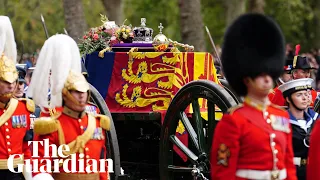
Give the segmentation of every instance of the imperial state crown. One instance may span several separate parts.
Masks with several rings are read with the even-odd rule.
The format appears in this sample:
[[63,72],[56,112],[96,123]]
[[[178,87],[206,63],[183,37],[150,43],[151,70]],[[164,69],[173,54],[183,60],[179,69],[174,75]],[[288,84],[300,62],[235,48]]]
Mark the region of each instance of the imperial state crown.
[[152,43],[153,38],[152,37],[153,33],[153,29],[151,28],[146,27],[146,18],[141,18],[141,23],[140,27],[136,27],[133,29],[134,33],[133,43]]

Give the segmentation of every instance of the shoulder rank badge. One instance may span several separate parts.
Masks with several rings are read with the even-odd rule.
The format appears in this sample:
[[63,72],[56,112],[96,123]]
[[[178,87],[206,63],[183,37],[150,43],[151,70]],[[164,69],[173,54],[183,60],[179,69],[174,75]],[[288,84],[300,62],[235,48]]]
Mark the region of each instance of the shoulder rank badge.
[[228,160],[230,156],[230,151],[228,147],[224,144],[220,144],[219,148],[217,154],[218,152],[217,161],[218,161],[217,164],[219,165],[228,166]]
[[12,116],[11,121],[12,119],[12,127],[15,128],[25,128],[27,125],[27,116],[25,115],[15,115],[17,116]]
[[90,113],[94,115],[94,117],[97,113],[97,108],[94,106],[90,105],[86,105],[85,110],[87,113]]
[[270,115],[271,125],[274,130],[280,131],[288,133],[290,133],[290,127],[289,120],[287,118],[279,116]]

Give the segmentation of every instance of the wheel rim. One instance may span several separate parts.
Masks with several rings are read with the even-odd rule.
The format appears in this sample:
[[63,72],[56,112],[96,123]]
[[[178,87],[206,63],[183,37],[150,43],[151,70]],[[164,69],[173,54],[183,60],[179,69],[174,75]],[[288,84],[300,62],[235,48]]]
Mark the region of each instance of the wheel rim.
[[231,90],[229,85],[227,81],[224,79],[220,79],[221,84],[222,84],[227,92],[232,96],[234,100],[238,103],[242,102],[241,98],[240,98]]
[[107,134],[106,142],[106,146],[107,150],[106,154],[107,158],[111,158],[113,161],[113,169],[114,173],[111,173],[110,176],[112,180],[117,180],[120,175],[121,171],[120,160],[120,154],[117,137],[115,127],[112,118],[111,114],[104,100],[98,91],[90,84],[91,98],[90,100],[100,109],[100,113],[106,115],[110,118],[110,131],[107,131],[106,136]]
[[[209,81],[201,80],[199,81],[192,82],[184,86],[177,94],[172,101],[169,107],[162,127],[160,147],[160,173],[161,179],[178,179],[182,176],[191,178],[191,172],[196,170],[208,177],[210,171],[209,156],[214,130],[217,124],[215,113],[216,106],[220,108],[222,112],[226,112],[228,108],[237,104],[224,88]],[[189,146],[187,147],[182,143],[176,135],[176,129],[180,119],[184,126],[189,138]],[[175,165],[174,158],[177,156],[173,149],[173,144],[188,157],[188,161],[182,165],[184,166],[178,165],[180,166]],[[204,121],[200,111],[199,98],[205,99],[207,102],[207,117],[208,121]],[[192,104],[193,113],[189,119],[185,111],[189,104]],[[192,169],[195,165],[196,169]]]

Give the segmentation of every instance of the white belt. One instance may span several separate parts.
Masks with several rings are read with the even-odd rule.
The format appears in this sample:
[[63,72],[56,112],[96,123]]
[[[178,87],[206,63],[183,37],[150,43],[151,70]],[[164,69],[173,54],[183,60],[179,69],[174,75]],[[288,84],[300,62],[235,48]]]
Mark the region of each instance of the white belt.
[[279,177],[276,179],[284,180],[282,179],[286,179],[287,175],[286,169],[278,170],[279,171],[261,170],[254,170],[240,169],[236,171],[236,176],[239,177],[248,179],[263,180],[270,180],[273,179],[271,178],[275,176]]
[[306,165],[306,159],[301,159],[301,157],[294,157],[293,160],[294,165],[301,166],[302,165]]

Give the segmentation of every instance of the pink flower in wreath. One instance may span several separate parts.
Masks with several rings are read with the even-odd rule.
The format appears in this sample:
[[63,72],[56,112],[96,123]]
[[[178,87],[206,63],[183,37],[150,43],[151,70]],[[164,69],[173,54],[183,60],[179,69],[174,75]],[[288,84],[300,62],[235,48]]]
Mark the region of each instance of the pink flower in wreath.
[[119,42],[115,36],[113,36],[110,38],[110,42],[109,43],[111,47],[115,44],[118,44]]
[[95,40],[99,39],[99,35],[95,33],[93,36],[94,41]]
[[83,39],[87,39],[87,36],[85,35],[84,34]]

